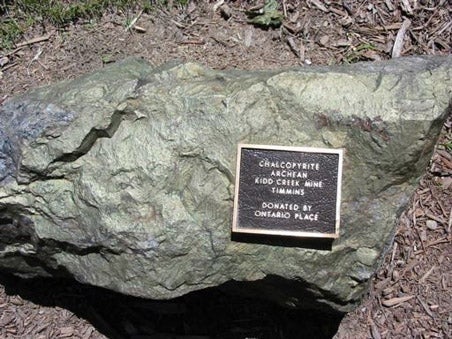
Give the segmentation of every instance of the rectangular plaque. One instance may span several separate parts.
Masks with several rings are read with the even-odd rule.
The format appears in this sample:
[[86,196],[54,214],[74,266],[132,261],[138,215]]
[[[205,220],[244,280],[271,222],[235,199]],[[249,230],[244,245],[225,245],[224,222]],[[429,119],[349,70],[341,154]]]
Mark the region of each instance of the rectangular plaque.
[[339,149],[333,149],[239,144],[238,149],[233,224],[232,229],[233,233],[243,233],[326,238],[335,238],[339,237],[340,201],[343,151]]

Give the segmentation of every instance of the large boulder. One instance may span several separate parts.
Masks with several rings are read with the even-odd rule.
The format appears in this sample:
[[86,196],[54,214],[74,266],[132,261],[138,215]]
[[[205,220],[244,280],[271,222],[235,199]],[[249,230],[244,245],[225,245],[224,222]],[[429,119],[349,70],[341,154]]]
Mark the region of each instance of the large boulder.
[[[262,72],[210,70],[196,64],[168,64],[156,68],[143,61],[130,59],[77,79],[34,90],[5,102],[0,110],[0,269],[24,276],[68,276],[82,282],[145,298],[168,299],[196,290],[222,285],[229,289],[262,296],[290,306],[303,308],[320,307],[341,312],[349,311],[356,306],[393,238],[396,220],[409,200],[429,160],[441,127],[451,106],[452,57],[417,57],[399,59],[386,62]],[[236,151],[238,143],[344,148],[340,237],[325,248],[314,244],[292,246],[275,240],[264,243],[234,241],[231,237]]]

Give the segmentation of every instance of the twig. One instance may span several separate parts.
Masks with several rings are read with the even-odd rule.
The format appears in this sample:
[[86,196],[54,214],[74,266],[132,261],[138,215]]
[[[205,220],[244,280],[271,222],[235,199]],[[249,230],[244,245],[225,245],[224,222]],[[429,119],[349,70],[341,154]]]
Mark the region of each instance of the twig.
[[16,48],[13,50],[3,55],[3,56],[7,57],[15,54],[19,51],[25,47],[26,46],[23,46]]
[[394,261],[394,260],[396,253],[398,245],[397,242],[394,242],[394,245],[392,253],[390,262],[393,263]]
[[423,284],[426,280],[431,274],[436,267],[434,264],[419,280],[419,283]]
[[419,232],[418,228],[415,226],[414,228],[417,235],[420,241],[421,246],[423,251],[425,251],[425,248],[424,243],[422,239],[421,234]]
[[347,15],[347,13],[338,9],[337,9],[333,7],[329,7],[328,10],[333,13],[337,15],[345,18]]
[[394,24],[390,24],[386,26],[376,26],[371,28],[365,27],[356,27],[356,31],[360,33],[368,34],[372,34],[372,36],[375,32],[376,31],[386,32],[392,30],[398,30],[401,28],[401,24],[400,23],[396,23]]
[[395,42],[393,47],[392,54],[392,58],[395,58],[400,57],[402,50],[403,46],[403,42],[406,32],[406,31],[411,24],[411,22],[409,19],[405,19],[403,22],[401,27],[397,34]]
[[452,207],[449,215],[448,226],[447,233],[450,234],[452,225]]
[[237,45],[235,44],[229,44],[226,42],[213,36],[210,36],[211,39],[225,47],[230,48],[232,48]]
[[436,10],[422,26],[419,26],[412,29],[416,31],[419,30],[424,30],[429,25],[431,21],[437,13]]
[[51,36],[51,34],[48,34],[43,36],[34,38],[17,44],[16,47],[16,49],[18,49],[25,46],[41,42],[48,40]]
[[284,18],[287,18],[287,9],[286,2],[287,1],[283,0],[282,1],[283,12]]
[[301,27],[295,27],[287,22],[284,21],[282,24],[284,28],[288,29],[287,30],[295,35],[299,33],[299,31],[303,28]]
[[264,8],[265,4],[264,2],[263,2],[259,4],[251,7],[245,10],[245,11],[252,12],[258,11]]
[[309,2],[316,6],[317,8],[326,13],[330,12],[329,11],[320,1],[316,0],[310,0]]
[[135,18],[131,20],[130,24],[127,26],[125,30],[127,31],[131,29],[135,24],[137,21],[141,16],[143,12],[143,9],[142,9]]
[[197,40],[187,40],[179,42],[180,44],[191,45],[189,44],[196,45],[201,45],[205,44],[205,41],[201,39]]
[[443,25],[444,27],[440,29],[437,33],[435,32],[433,32],[433,34],[440,35],[446,30],[450,28],[452,25],[452,21],[447,23],[446,23]]
[[396,30],[400,29],[403,26],[399,23],[394,23],[383,27],[381,26],[375,27],[375,29],[379,31]]
[[387,24],[386,21],[381,13],[382,10],[378,7],[375,8],[377,9],[376,13],[382,23],[383,28],[384,27],[388,25]]
[[135,24],[132,28],[139,33],[145,33],[146,31],[146,29],[140,26],[136,25]]
[[2,68],[1,69],[2,73],[3,72],[9,69],[10,68],[11,68],[17,65],[19,63],[14,62],[16,63],[11,63],[7,65]]
[[300,58],[300,50],[299,52],[298,48],[295,43],[293,38],[291,37],[287,37],[287,42],[290,48],[295,55],[299,58]]
[[171,22],[175,24],[178,28],[182,28],[183,29],[187,28],[187,26],[183,24],[172,19],[171,18]]
[[300,41],[299,55],[300,61],[304,63],[305,59],[305,51],[306,49],[302,41]]
[[39,60],[36,61],[40,64],[38,65],[40,65],[46,70],[48,70],[48,67],[45,65]]
[[418,296],[416,297],[419,302],[425,311],[430,317],[434,318],[434,315],[433,314],[425,302]]
[[[446,237],[439,239],[426,244],[425,248],[428,248],[438,244],[451,242],[452,240]],[[425,250],[424,248],[423,250],[419,250],[413,253],[416,255],[420,254],[426,251]]]
[[389,11],[392,11],[390,12],[394,11],[395,8],[394,7],[392,4],[393,3],[389,0],[385,0],[385,3]]
[[[31,65],[34,61],[38,61],[39,58],[43,51],[40,46],[36,54],[32,59],[27,66],[27,72],[29,76],[30,74],[29,69]],[[40,65],[42,65],[41,62]]]

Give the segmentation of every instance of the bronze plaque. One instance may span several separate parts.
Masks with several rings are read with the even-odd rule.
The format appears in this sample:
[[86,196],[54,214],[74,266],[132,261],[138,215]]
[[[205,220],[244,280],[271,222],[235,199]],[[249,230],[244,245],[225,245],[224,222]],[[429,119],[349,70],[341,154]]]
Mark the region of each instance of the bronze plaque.
[[238,144],[238,150],[233,222],[232,232],[237,233],[243,233],[326,238],[337,238],[339,234],[340,199],[343,150],[335,149],[256,145]]

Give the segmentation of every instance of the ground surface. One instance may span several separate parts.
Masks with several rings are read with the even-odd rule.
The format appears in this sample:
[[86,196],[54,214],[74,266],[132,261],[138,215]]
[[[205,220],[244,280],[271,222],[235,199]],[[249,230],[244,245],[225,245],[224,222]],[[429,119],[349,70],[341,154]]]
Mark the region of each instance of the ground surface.
[[[416,54],[447,54],[451,53],[452,6],[447,0],[433,1],[391,0],[377,1],[355,0],[338,2],[285,0],[280,7],[285,16],[282,27],[263,29],[249,24],[244,10],[260,3],[243,1],[207,2],[190,2],[187,6],[169,7],[146,14],[137,10],[124,13],[107,13],[99,20],[76,23],[59,29],[47,24],[36,25],[10,50],[0,50],[0,102],[30,88],[64,79],[72,78],[128,56],[138,56],[157,64],[176,59],[199,62],[213,68],[265,69],[371,61]],[[226,311],[211,302],[225,297],[216,292],[208,297],[211,301],[207,304],[195,295],[169,303],[145,304],[140,300],[130,299],[100,290],[62,282],[22,282],[12,277],[0,276],[0,338],[100,338],[107,337],[177,338],[167,333],[180,333],[179,338],[188,338],[189,326],[211,326],[200,338],[214,337],[219,338],[297,338],[296,322],[302,328],[316,320],[299,314],[248,301],[234,307],[242,312],[238,318],[230,307],[222,324],[207,315]],[[450,117],[444,128],[431,164],[407,210],[400,219],[394,244],[374,278],[369,294],[358,309],[343,319],[336,338],[452,338],[452,121]],[[303,332],[308,337],[332,336],[340,319],[329,319],[332,325],[313,327],[313,332]],[[207,320],[203,322],[188,319],[186,307],[205,308],[208,314],[190,313]],[[214,334],[213,326],[220,328],[223,334]],[[136,18],[135,25],[125,29]],[[145,317],[153,314],[152,321]]]

